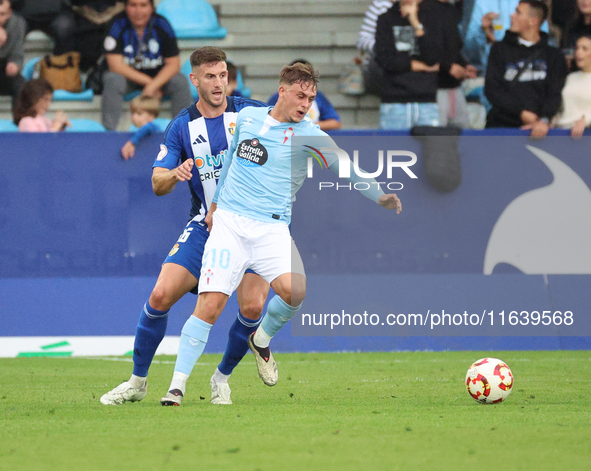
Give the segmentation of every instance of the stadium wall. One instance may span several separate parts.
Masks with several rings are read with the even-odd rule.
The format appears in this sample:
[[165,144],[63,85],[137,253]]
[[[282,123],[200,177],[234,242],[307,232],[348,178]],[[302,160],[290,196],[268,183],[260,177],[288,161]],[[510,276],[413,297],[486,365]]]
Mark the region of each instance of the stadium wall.
[[[405,209],[398,217],[341,185],[332,172],[317,169],[298,194],[291,230],[304,260],[308,277],[308,295],[301,313],[423,313],[492,313],[498,320],[500,311],[572,311],[577,332],[554,325],[532,335],[520,329],[480,335],[478,330],[452,332],[425,327],[424,333],[390,325],[378,330],[350,329],[344,336],[325,327],[315,331],[299,329],[298,324],[280,332],[275,341],[276,351],[590,349],[591,264],[588,236],[591,225],[591,172],[588,137],[577,141],[560,134],[535,142],[518,133],[472,132],[461,137],[457,145],[462,158],[463,182],[456,191],[442,195],[428,186],[423,169],[422,143],[403,133],[360,131],[335,133],[336,143],[351,154],[359,148],[361,166],[370,172],[376,168],[377,149],[403,149],[417,154],[419,161],[411,168],[418,178],[412,179],[398,167],[391,176]],[[182,231],[190,208],[188,187],[181,185],[171,194],[157,199],[150,188],[151,167],[162,137],[156,135],[141,143],[133,160],[123,162],[118,152],[130,135],[121,133],[19,135],[7,133],[1,135],[5,166],[0,176],[0,304],[0,356],[35,355],[61,356],[126,354],[131,350],[138,315],[155,282],[161,262]],[[182,325],[194,307],[195,297],[189,294],[171,310],[167,340],[158,352],[174,354]],[[221,352],[237,308],[234,296],[211,334],[208,352]]]

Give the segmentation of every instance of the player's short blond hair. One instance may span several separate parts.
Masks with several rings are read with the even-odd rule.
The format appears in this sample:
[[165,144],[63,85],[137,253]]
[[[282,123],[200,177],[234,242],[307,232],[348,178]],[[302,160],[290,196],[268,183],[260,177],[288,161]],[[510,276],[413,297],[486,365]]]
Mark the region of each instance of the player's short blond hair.
[[158,117],[160,110],[160,102],[157,98],[149,96],[140,95],[132,99],[130,103],[130,109],[131,113],[144,111],[154,116],[154,117]]
[[295,83],[302,84],[306,84],[316,90],[319,80],[319,76],[318,72],[314,70],[313,66],[309,63],[304,63],[298,62],[291,65],[285,66],[280,73],[280,85],[292,85]]

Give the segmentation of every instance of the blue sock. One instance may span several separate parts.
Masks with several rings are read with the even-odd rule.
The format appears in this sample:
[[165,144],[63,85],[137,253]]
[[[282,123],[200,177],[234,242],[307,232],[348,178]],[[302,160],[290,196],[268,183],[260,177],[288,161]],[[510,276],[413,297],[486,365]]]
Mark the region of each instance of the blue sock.
[[248,338],[251,333],[255,332],[262,319],[253,320],[245,318],[239,310],[237,317],[229,331],[227,346],[222,360],[218,367],[219,371],[225,375],[230,375],[248,351]]
[[294,307],[290,306],[277,295],[275,295],[271,300],[268,305],[267,311],[261,323],[261,328],[271,337],[275,336],[280,329],[297,313],[301,306],[301,304]]
[[137,325],[134,345],[133,358],[134,365],[133,374],[142,377],[146,377],[156,351],[162,340],[166,332],[168,316],[168,311],[159,311],[151,307],[147,301],[144,306]]
[[203,352],[205,348],[212,325],[191,315],[185,324],[182,330],[179,349],[174,371],[190,375],[195,364]]

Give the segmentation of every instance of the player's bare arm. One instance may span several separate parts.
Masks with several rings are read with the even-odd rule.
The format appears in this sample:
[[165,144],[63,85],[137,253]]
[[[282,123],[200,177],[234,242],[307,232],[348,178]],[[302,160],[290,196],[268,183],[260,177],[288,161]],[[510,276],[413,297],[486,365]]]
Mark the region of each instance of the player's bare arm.
[[152,181],[153,192],[158,196],[162,196],[172,192],[178,182],[184,182],[189,180],[193,177],[191,171],[194,164],[192,159],[188,159],[176,168],[171,170],[159,167],[155,167],[153,170]]
[[385,194],[380,196],[377,201],[379,205],[389,210],[396,209],[396,213],[398,214],[402,211],[402,207],[401,202],[397,195],[392,193],[393,194]]
[[212,203],[208,212],[204,220],[207,226],[209,232],[211,232],[213,220],[213,214],[217,208],[217,204],[216,203]]

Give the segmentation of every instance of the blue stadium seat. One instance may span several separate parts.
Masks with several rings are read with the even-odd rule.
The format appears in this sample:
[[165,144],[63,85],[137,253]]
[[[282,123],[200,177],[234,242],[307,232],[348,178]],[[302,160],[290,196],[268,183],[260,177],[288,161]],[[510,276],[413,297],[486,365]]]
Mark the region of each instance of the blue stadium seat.
[[18,131],[18,127],[10,120],[4,119],[0,119],[0,132],[14,132]]
[[[86,101],[88,102],[92,101],[94,97],[94,93],[92,89],[86,89],[79,93],[75,93],[64,90],[56,89],[58,90],[54,90],[53,97],[53,101]],[[23,66],[22,75],[27,80],[32,80],[36,64],[42,59],[38,57],[30,60]]]
[[218,20],[215,11],[211,5],[204,0],[162,0],[155,10],[169,20],[178,39],[206,38],[225,38],[227,34],[227,29],[219,26]]
[[71,128],[67,128],[66,131],[71,132],[102,132],[107,131],[102,124],[96,121],[89,119],[69,119],[72,126]]
[[[166,118],[156,118],[153,122],[158,128],[160,132],[165,132],[166,129],[171,120]],[[132,124],[129,129],[130,132],[135,132],[139,129],[134,125]]]
[[[190,88],[192,97],[196,100],[198,97],[198,93],[196,87],[192,84],[190,80],[189,75],[192,71],[190,60],[188,60],[182,65],[181,69],[181,73],[186,76],[189,83]],[[251,98],[251,90],[243,85],[244,84],[241,72],[238,69],[237,74],[237,85],[236,90],[240,91],[243,97],[247,98]]]

